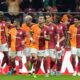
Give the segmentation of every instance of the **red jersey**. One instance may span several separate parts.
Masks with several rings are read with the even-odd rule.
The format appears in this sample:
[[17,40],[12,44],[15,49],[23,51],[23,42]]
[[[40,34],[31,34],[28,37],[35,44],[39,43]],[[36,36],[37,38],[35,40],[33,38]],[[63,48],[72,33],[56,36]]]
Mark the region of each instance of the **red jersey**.
[[[58,27],[58,33],[61,39],[64,35],[64,33],[61,27]],[[61,43],[60,41],[60,46],[64,46],[64,39]]]
[[54,49],[56,45],[56,38],[57,30],[57,26],[55,24],[51,23],[49,25],[48,23],[49,31],[50,40],[48,46],[49,44],[49,49]]
[[26,36],[25,32],[21,29],[17,29],[16,40],[16,51],[20,51],[24,49],[24,45],[22,45],[22,41],[24,41]]
[[3,22],[0,22],[0,44],[5,44],[7,41],[7,30],[6,32],[7,28],[5,21],[1,21]]
[[21,51],[25,48],[24,47],[22,44],[22,40],[23,42],[26,36],[25,32],[21,29],[17,29],[17,30],[14,28],[12,28],[9,32],[11,39],[11,46],[10,46],[12,51]]
[[60,23],[58,24],[59,28],[60,28],[64,31],[63,32],[67,31],[67,25],[63,24],[65,23]]
[[39,50],[45,50],[45,46],[46,44],[45,39],[45,35],[49,35],[48,34],[49,31],[47,26],[45,26],[41,29],[40,33],[39,44]]

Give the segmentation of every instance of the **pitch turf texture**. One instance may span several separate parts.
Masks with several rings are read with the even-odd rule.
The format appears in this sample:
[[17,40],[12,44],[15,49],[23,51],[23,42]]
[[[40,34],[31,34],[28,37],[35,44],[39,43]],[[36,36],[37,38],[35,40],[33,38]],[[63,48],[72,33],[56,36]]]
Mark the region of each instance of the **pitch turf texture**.
[[80,77],[76,76],[68,75],[64,75],[52,76],[46,77],[43,75],[37,75],[37,78],[34,78],[33,75],[10,75],[12,76],[8,75],[10,76],[6,75],[0,75],[0,80],[80,80]]

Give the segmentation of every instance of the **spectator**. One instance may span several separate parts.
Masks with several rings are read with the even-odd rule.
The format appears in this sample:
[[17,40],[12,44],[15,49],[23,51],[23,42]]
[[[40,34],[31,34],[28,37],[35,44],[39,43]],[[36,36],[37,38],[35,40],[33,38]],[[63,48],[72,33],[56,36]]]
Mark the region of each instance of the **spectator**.
[[8,7],[8,11],[10,15],[18,15],[20,10],[20,4],[21,0],[7,0]]

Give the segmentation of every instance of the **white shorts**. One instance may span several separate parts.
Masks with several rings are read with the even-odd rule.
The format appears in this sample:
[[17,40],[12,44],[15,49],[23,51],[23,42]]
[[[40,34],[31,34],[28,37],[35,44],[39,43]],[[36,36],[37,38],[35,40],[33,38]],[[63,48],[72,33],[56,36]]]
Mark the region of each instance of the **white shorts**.
[[49,54],[48,50],[39,50],[38,52],[38,56],[42,57],[46,57],[50,55]]
[[64,48],[62,46],[61,49],[62,50],[56,51],[56,57],[57,59],[61,59],[62,55],[63,57],[64,52]]
[[9,52],[8,53],[11,58],[15,58],[16,56],[16,51],[11,51],[10,47],[9,50]]
[[6,42],[5,44],[1,44],[0,47],[1,51],[8,51],[8,44]]
[[24,51],[17,51],[16,54],[17,52],[17,56],[22,57],[24,55]]
[[77,48],[73,47],[71,47],[71,53],[72,55],[76,55],[77,53]]
[[29,48],[25,48],[24,51],[25,56],[30,56],[31,55],[30,52],[31,49]]
[[79,56],[80,58],[80,48],[77,48],[77,56]]
[[33,54],[38,54],[38,50],[35,48],[31,48],[30,53],[30,54],[35,53]]
[[51,58],[56,58],[56,56],[55,49],[49,49],[48,51]]
[[10,48],[8,53],[11,58],[15,58],[17,56],[22,57],[24,53],[24,51],[11,51],[11,50]]

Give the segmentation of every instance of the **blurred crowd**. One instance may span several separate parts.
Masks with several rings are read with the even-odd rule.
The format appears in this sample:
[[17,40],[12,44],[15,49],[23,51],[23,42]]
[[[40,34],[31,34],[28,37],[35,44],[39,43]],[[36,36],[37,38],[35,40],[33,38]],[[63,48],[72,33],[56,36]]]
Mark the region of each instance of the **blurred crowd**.
[[63,11],[64,12],[69,10],[75,12],[75,11],[79,11],[80,9],[80,1],[78,0],[0,0],[0,9],[1,11],[5,11],[5,12],[9,11],[9,7],[12,5],[14,7],[19,7],[19,11],[26,12],[29,10],[36,11],[48,11],[46,10],[54,11],[58,11],[62,12]]

